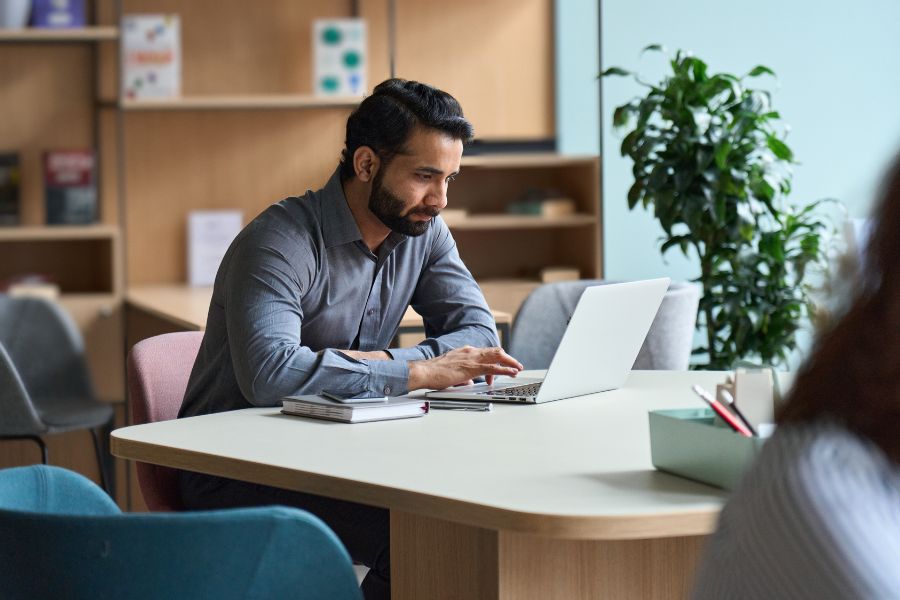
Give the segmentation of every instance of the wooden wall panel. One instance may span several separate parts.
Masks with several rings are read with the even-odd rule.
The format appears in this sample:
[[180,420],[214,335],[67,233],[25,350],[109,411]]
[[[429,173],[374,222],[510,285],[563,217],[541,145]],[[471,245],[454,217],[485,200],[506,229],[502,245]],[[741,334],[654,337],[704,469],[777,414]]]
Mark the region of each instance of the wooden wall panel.
[[182,55],[182,90],[184,95],[304,93],[312,91],[312,19],[345,17],[351,14],[351,1],[312,2],[293,0],[255,0],[251,3],[243,0],[123,0],[123,13],[177,13],[181,20]]
[[236,208],[243,211],[246,223],[269,205],[289,195],[297,195],[322,187],[338,164],[349,108],[299,111],[206,111],[127,113],[126,118],[126,178],[127,196],[126,225],[128,285],[155,283],[178,283],[186,281],[186,224],[189,210]]
[[554,137],[553,0],[458,0],[451,5],[439,0],[396,0],[397,76],[430,83],[451,93],[460,101],[467,116],[474,124],[477,137],[483,139],[525,139]]
[[27,225],[44,225],[45,211],[42,155],[45,150],[92,148],[94,143],[93,119],[92,56],[90,45],[72,44],[11,44],[0,47],[0,119],[0,152],[18,152],[21,167],[20,212],[21,223]]

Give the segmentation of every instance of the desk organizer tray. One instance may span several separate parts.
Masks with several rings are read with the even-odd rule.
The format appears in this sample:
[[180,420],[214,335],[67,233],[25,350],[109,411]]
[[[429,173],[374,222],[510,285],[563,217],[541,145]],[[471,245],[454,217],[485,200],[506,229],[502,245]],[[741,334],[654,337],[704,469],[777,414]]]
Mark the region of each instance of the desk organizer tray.
[[657,469],[722,488],[733,489],[759,452],[766,439],[745,437],[730,429],[716,417],[711,409],[675,409],[649,411],[649,423],[652,463]]

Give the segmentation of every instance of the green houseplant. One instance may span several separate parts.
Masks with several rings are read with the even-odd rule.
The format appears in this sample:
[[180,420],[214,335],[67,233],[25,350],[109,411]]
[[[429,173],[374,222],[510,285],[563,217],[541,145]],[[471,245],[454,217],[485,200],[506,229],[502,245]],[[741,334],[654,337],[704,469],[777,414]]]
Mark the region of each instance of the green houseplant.
[[[791,186],[793,155],[785,140],[779,114],[771,108],[769,92],[748,87],[748,80],[774,72],[762,65],[741,77],[726,73],[709,73],[706,62],[680,50],[670,60],[671,72],[658,84],[647,83],[638,76],[618,67],[607,69],[601,76],[630,75],[648,91],[614,110],[614,127],[626,131],[620,150],[633,161],[634,182],[627,195],[629,207],[651,207],[664,232],[661,253],[676,247],[687,255],[694,251],[699,259],[702,290],[697,326],[704,330],[705,344],[693,352],[708,359],[699,368],[728,369],[739,361],[756,361],[766,364],[784,364],[797,344],[796,333],[814,310],[809,274],[812,267],[826,267],[825,234],[833,228],[817,212],[821,199],[802,207],[786,202]],[[662,51],[660,46],[652,45],[645,50]]]

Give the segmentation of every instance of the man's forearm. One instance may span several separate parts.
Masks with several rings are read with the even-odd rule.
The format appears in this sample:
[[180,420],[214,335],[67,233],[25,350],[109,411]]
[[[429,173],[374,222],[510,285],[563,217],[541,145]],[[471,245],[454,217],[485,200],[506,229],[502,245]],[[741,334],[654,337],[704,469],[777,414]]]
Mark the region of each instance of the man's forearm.
[[359,360],[388,360],[393,359],[387,351],[365,351],[343,350],[339,351],[353,358]]

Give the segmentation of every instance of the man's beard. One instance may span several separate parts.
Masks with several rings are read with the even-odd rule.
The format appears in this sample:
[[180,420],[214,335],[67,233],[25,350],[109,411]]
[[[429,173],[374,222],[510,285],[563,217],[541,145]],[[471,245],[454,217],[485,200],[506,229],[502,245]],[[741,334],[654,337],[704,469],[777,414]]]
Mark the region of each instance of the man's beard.
[[403,214],[407,204],[381,184],[383,171],[379,171],[374,179],[368,205],[369,210],[378,217],[383,224],[393,231],[407,236],[416,237],[426,233],[432,221],[415,221],[409,218],[414,215],[426,215],[432,217],[439,215],[440,209],[424,207],[411,210],[407,215]]

